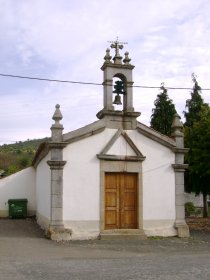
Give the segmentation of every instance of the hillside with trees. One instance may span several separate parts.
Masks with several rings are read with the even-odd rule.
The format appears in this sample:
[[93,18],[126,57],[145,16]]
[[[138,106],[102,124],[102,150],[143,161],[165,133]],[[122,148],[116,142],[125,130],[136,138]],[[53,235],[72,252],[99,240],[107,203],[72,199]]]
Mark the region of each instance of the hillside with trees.
[[38,147],[42,142],[50,140],[48,139],[50,138],[46,138],[42,139],[29,140],[25,141],[20,141],[13,144],[5,144],[0,146],[0,168],[2,175],[2,176],[6,176],[10,175],[27,167],[31,166],[32,161]]

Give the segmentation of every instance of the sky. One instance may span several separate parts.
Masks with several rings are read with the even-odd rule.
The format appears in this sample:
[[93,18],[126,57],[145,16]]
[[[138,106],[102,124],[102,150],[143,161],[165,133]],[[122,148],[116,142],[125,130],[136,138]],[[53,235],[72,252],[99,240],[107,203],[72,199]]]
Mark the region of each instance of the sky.
[[[133,80],[135,86],[160,86],[163,81],[166,87],[180,87],[193,88],[191,74],[195,73],[199,85],[204,89],[210,89],[210,0],[115,0],[17,0],[0,0],[0,74],[35,77],[64,80],[99,83],[103,83],[103,73],[100,68],[103,64],[106,49],[111,45],[107,41],[115,41],[117,37],[122,41],[127,42],[121,52],[129,51],[131,62],[135,67],[133,71]],[[60,104],[63,118],[64,133],[79,128],[97,120],[96,113],[103,108],[103,86],[52,82],[22,79],[0,76],[0,96],[1,104],[0,131],[0,145],[15,142],[51,136],[50,128],[53,123],[52,117],[56,104]],[[134,109],[142,114],[137,120],[149,126],[155,99],[159,93],[159,89],[134,88]],[[183,121],[183,112],[185,108],[186,100],[190,98],[190,89],[176,90],[167,91]],[[202,96],[205,102],[210,103],[210,90],[202,90]],[[112,57],[115,50],[111,50]]]

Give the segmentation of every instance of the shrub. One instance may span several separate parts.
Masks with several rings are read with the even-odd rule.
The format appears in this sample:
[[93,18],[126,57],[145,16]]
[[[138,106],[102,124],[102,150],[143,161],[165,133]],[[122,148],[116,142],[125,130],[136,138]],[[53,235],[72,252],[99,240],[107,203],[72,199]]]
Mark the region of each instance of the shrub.
[[193,203],[192,202],[188,202],[186,203],[185,204],[185,212],[187,216],[188,214],[188,217],[191,213],[195,213],[195,207]]

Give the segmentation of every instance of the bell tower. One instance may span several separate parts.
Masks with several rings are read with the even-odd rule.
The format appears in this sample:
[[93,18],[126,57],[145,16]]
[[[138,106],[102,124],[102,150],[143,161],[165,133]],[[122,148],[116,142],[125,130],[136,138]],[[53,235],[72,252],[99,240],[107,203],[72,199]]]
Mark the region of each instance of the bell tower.
[[[140,112],[135,112],[133,105],[133,88],[132,71],[134,67],[130,62],[129,53],[125,52],[123,61],[121,56],[120,51],[125,43],[119,42],[117,38],[116,41],[111,41],[111,48],[115,49],[115,54],[113,58],[110,54],[110,50],[108,47],[104,59],[105,61],[101,68],[104,74],[103,77],[103,104],[104,108],[96,114],[99,119],[104,119],[107,127],[111,128],[134,129],[136,128],[136,118],[140,116]],[[117,111],[117,107],[121,105],[122,109]],[[113,79],[117,78],[114,84]]]

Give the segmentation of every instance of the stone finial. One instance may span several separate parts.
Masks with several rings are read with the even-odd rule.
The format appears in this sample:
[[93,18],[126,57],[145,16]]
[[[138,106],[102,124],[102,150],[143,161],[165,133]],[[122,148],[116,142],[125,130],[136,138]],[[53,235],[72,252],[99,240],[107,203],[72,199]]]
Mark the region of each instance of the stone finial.
[[125,57],[123,61],[125,65],[126,64],[130,64],[131,59],[129,57],[129,53],[127,50],[125,53]]
[[55,122],[57,124],[59,124],[59,121],[62,120],[63,117],[60,110],[60,106],[58,103],[55,107],[56,109],[52,118]]
[[183,125],[180,119],[180,116],[176,113],[174,116],[172,124],[172,126],[171,126],[173,131],[172,134],[172,136],[177,137],[183,137],[183,131],[182,133]]
[[105,62],[107,63],[111,63],[111,60],[112,56],[110,54],[110,50],[108,47],[106,50],[106,54],[104,58]]
[[56,109],[52,118],[55,122],[51,127],[52,135],[52,142],[61,142],[62,140],[62,134],[63,126],[64,125],[60,124],[60,121],[63,117],[60,110],[60,106],[58,103],[55,107]]

